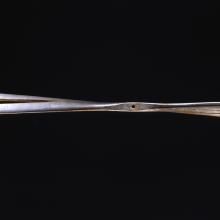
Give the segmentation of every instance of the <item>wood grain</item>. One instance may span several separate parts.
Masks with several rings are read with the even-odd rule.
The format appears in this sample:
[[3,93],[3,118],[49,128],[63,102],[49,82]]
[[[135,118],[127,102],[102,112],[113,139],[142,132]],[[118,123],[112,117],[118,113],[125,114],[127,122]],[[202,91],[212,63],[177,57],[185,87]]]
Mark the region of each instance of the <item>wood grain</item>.
[[126,102],[106,103],[96,102],[77,100],[61,99],[53,98],[41,97],[18,95],[0,94],[0,114],[12,114],[35,113],[62,112],[79,112],[86,111],[84,112],[93,111],[105,111],[128,112],[165,112],[186,114],[197,115],[220,117],[220,102],[206,102],[184,103],[159,103],[137,102]]

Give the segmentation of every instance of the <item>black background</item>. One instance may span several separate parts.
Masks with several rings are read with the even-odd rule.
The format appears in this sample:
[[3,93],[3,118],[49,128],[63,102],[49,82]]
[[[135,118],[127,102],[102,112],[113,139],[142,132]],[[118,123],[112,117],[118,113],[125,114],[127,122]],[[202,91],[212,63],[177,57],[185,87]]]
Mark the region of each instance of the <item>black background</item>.
[[[58,113],[40,115],[0,116],[1,148],[1,175],[2,189],[4,193],[3,204],[18,208],[39,208],[56,209],[62,207],[69,207],[74,217],[79,211],[82,216],[88,214],[92,216],[115,216],[118,210],[122,216],[127,214],[136,217],[141,214],[150,219],[162,219],[173,216],[179,219],[208,219],[213,213],[216,205],[211,203],[215,198],[218,186],[219,162],[218,155],[220,122],[218,118],[159,113],[140,114],[118,113]],[[116,1],[81,1],[77,3],[62,1],[49,4],[44,1],[29,1],[29,3],[1,3],[1,58],[0,62],[1,74],[0,87],[1,93],[7,93],[101,101],[189,102],[196,101],[220,101],[218,76],[219,72],[219,9],[216,5],[179,3],[166,1],[154,3],[136,3],[123,0]]]

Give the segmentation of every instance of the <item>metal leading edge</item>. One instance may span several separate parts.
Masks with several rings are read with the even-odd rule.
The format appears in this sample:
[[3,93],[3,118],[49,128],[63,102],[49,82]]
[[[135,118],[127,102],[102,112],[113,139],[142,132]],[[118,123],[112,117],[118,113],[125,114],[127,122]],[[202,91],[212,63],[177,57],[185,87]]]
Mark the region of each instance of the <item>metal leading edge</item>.
[[206,102],[184,103],[158,103],[136,102],[123,102],[107,103],[86,101],[52,98],[18,95],[0,94],[0,115],[7,114],[37,113],[58,112],[68,112],[91,111],[105,111],[128,112],[167,112],[187,114],[201,115],[212,116],[220,117],[220,102]]

